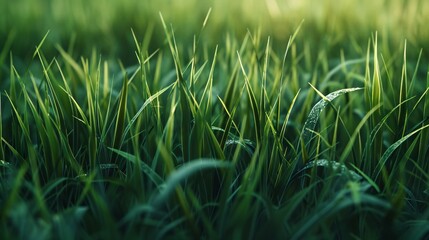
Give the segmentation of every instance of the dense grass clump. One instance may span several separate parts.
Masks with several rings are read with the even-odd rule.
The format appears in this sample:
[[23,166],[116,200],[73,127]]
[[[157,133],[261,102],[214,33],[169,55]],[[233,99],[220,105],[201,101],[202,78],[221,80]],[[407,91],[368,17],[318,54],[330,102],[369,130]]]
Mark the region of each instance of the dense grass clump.
[[62,45],[51,46],[50,33],[43,36],[28,59],[9,52],[12,40],[6,42],[0,56],[1,97],[0,102],[0,238],[44,239],[71,238],[86,239],[149,238],[269,239],[346,238],[423,238],[429,235],[429,164],[426,160],[429,146],[429,74],[424,51],[410,47],[407,41],[392,47],[392,42],[379,38],[377,31],[362,41],[355,37],[352,46],[340,50],[325,42],[314,48],[313,40],[305,37],[305,26],[299,25],[284,41],[266,36],[262,30],[235,35],[227,31],[214,45],[203,41],[210,13],[201,19],[202,29],[190,41],[184,40],[160,17],[159,25],[139,33],[135,30],[128,33],[133,44],[134,58],[125,62],[103,57],[96,49],[91,54],[79,56],[72,43],[67,48]]

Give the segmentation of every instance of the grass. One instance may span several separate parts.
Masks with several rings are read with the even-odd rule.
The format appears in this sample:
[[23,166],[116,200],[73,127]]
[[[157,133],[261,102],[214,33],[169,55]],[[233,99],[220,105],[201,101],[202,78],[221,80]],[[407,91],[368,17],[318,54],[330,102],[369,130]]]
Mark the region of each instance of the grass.
[[[352,42],[338,44],[332,36],[347,28],[347,24],[330,28],[323,43],[314,44],[320,36],[314,19],[295,24],[286,41],[277,35],[267,36],[276,26],[239,33],[234,20],[214,43],[205,40],[221,31],[211,21],[218,22],[222,15],[216,7],[201,16],[192,38],[165,20],[173,18],[173,12],[146,17],[157,23],[142,29],[127,31],[129,52],[134,51],[134,57],[115,61],[116,50],[104,56],[103,49],[89,50],[79,44],[63,45],[58,34],[67,39],[67,32],[45,31],[37,41],[35,50],[22,54],[14,50],[20,43],[21,32],[7,33],[0,56],[1,73],[0,124],[0,238],[46,239],[167,238],[295,239],[310,238],[405,238],[420,239],[428,236],[429,207],[427,202],[429,187],[429,166],[426,160],[429,144],[428,130],[429,80],[426,52],[415,47],[424,34],[402,41],[388,29],[380,33],[366,29],[372,27],[369,20],[357,32],[366,36],[342,36]],[[286,17],[273,14],[283,7],[274,8],[266,1],[268,7],[261,19],[281,19]],[[426,4],[415,1],[406,6],[410,11]],[[23,16],[31,17],[34,10],[21,8]],[[394,1],[387,9],[397,10],[401,1]],[[94,41],[90,36],[80,41],[85,45]],[[185,17],[176,19],[181,27],[187,22]],[[116,33],[107,33],[113,42],[117,41]],[[420,23],[403,21],[401,27]],[[77,2],[72,11],[78,11],[81,2]],[[55,6],[47,0],[41,6]],[[134,24],[126,18],[122,24]],[[106,12],[100,10],[101,16],[109,16]],[[355,3],[350,1],[339,9]],[[129,6],[127,0],[121,9]],[[112,21],[104,19],[109,27]],[[310,7],[307,2],[300,7]]]

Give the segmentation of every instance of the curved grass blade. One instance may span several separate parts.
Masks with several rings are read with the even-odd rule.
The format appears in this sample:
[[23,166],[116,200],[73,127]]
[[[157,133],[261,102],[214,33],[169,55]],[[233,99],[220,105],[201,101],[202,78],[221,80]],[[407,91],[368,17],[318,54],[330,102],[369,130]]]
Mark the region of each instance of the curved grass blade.
[[418,133],[429,126],[429,124],[428,124],[408,134],[397,141],[393,144],[385,151],[377,165],[376,169],[376,174],[374,178],[376,180],[381,172],[387,161],[394,151],[404,142],[409,138],[417,133]]
[[343,61],[330,71],[328,72],[326,76],[321,82],[321,84],[326,84],[331,77],[345,68],[350,65],[358,64],[366,62],[367,59],[365,58],[358,58],[360,59],[355,59],[344,61]]
[[179,185],[185,180],[194,174],[203,170],[211,169],[228,168],[232,166],[231,163],[219,160],[209,159],[197,159],[199,160],[194,160],[185,164],[181,167],[171,173],[160,192],[152,201],[152,205],[156,207],[162,204],[167,201],[170,196]]
[[347,157],[352,150],[354,143],[360,132],[360,130],[365,124],[368,120],[381,106],[382,105],[378,105],[373,108],[364,116],[356,127],[348,142],[348,143],[344,149],[339,159],[339,162],[344,162]]
[[155,186],[162,186],[160,185],[164,182],[163,180],[150,166],[143,162],[139,160],[136,156],[126,152],[113,148],[108,147],[110,150],[121,156],[127,160],[133,163],[137,163],[137,161],[140,161],[139,164],[141,166],[141,170],[157,185]]
[[148,98],[143,104],[137,112],[133,117],[125,128],[123,136],[126,136],[132,126],[143,111],[150,103],[161,95],[166,91],[172,87],[176,83],[173,83],[168,86],[162,89]]
[[351,165],[355,170],[355,171],[363,177],[377,192],[378,194],[380,191],[380,187],[367,175],[360,169],[354,165],[352,163]]
[[162,239],[166,238],[167,233],[171,231],[173,231],[173,229],[177,228],[183,223],[186,221],[186,218],[182,217],[180,218],[175,220],[163,226],[158,232],[157,230],[157,235],[155,239]]
[[118,225],[122,226],[126,225],[131,221],[141,214],[146,213],[154,213],[155,211],[155,210],[151,205],[145,204],[141,204],[143,205],[138,205],[130,209],[126,215],[119,221]]
[[362,90],[364,88],[350,88],[338,90],[329,94],[325,96],[317,90],[314,86],[310,84],[310,85],[322,98],[311,110],[304,125],[302,133],[302,138],[305,144],[308,144],[312,136],[312,131],[309,130],[314,130],[316,124],[320,115],[320,114],[323,110],[331,101],[340,96],[346,93],[353,92],[358,90]]
[[397,105],[388,113],[383,117],[380,121],[372,130],[369,137],[370,141],[369,142],[369,146],[372,146],[378,133],[386,122],[387,120],[393,113],[395,111],[403,104],[404,104],[414,98],[415,97],[411,97],[411,98],[405,100]]
[[[306,219],[301,223],[299,229],[295,230],[293,237],[290,239],[305,239],[306,234],[311,234],[312,230],[320,223],[324,221],[328,218],[343,210],[356,205],[356,198],[353,197],[353,191],[356,190],[348,189],[344,189],[335,196],[334,199],[331,199],[320,205],[320,207],[316,208],[313,213],[308,216],[312,217]],[[384,200],[363,192],[361,192],[359,198],[359,204],[363,204],[368,206],[368,211],[372,211],[381,215],[387,210],[391,208],[391,204],[385,200]]]
[[238,145],[245,150],[245,152],[251,156],[254,154],[254,149],[256,148],[255,144],[251,141],[247,139],[240,139],[240,138],[235,136],[235,137],[226,141],[225,146],[229,146]]
[[294,175],[294,177],[306,170],[310,169],[314,167],[321,167],[332,168],[332,170],[336,171],[341,175],[346,175],[350,176],[351,180],[358,181],[362,180],[362,177],[354,171],[353,170],[349,170],[346,165],[335,161],[324,159],[318,159],[320,160],[315,160],[308,163]]

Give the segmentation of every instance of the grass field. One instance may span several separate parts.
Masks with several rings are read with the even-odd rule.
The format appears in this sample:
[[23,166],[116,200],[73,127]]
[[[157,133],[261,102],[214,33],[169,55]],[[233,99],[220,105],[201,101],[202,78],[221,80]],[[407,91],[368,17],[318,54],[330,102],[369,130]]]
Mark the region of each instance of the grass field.
[[429,30],[425,25],[429,20],[429,2],[416,0],[276,1],[203,1],[191,0],[169,1],[100,1],[66,0],[62,1],[0,0],[1,11],[0,20],[0,239],[353,239],[424,239],[429,237],[429,163],[427,159],[429,144]]

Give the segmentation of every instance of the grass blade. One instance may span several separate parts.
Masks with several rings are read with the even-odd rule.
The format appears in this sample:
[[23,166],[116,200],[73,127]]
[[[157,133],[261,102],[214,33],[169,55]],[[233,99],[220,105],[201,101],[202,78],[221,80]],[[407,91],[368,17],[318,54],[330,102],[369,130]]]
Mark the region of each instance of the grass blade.
[[[136,156],[120,150],[112,148],[107,148],[114,152],[126,159],[128,161],[135,164],[136,165],[140,165],[141,169],[141,171],[145,173],[152,181],[155,185],[159,187],[164,182],[162,178],[148,165],[142,161],[137,157]],[[140,162],[137,164],[138,160]]]
[[126,75],[125,76],[123,82],[123,84],[119,103],[118,112],[115,125],[113,141],[113,148],[118,149],[119,149],[122,143],[123,136],[125,123],[126,114],[126,110],[128,93],[128,81]]
[[320,114],[328,104],[336,98],[346,93],[354,92],[355,91],[361,90],[364,88],[350,88],[338,90],[331,93],[325,96],[321,93],[314,87],[310,84],[310,85],[322,98],[321,100],[314,105],[309,114],[306,121],[305,120],[304,126],[302,132],[302,138],[305,144],[308,145],[310,141],[312,136],[312,132],[309,130],[314,130],[314,129],[319,118]]
[[159,206],[166,202],[170,196],[179,185],[184,181],[193,175],[203,170],[213,169],[228,168],[232,167],[231,163],[219,160],[209,159],[197,159],[185,164],[181,167],[170,174],[159,194],[153,199],[152,204],[155,206]]
[[389,147],[384,153],[378,163],[376,167],[376,171],[375,174],[374,179],[377,180],[380,174],[386,163],[389,158],[398,147],[408,139],[414,135],[429,127],[429,124],[428,124],[408,134],[397,141],[390,146]]

